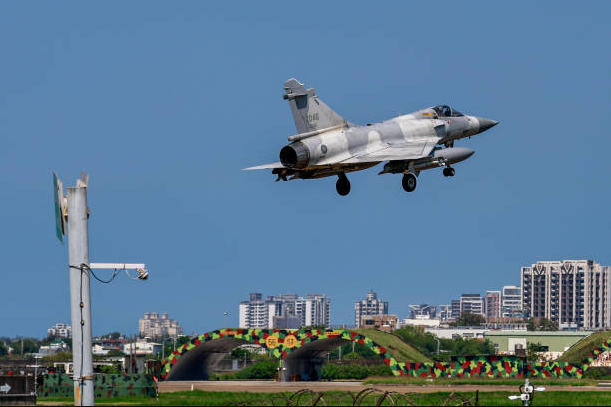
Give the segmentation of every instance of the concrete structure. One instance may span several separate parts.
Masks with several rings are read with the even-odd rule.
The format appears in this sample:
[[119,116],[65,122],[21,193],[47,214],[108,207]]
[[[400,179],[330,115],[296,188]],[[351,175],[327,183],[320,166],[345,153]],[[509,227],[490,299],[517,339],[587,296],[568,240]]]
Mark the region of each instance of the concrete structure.
[[611,277],[611,267],[598,264],[591,260],[566,260],[562,261],[541,261],[521,269],[522,293],[522,302],[524,311],[527,317],[541,317],[549,319],[561,325],[575,325],[579,328],[586,329],[598,329],[611,327],[610,293]]
[[385,314],[381,315],[365,315],[361,317],[359,328],[374,328],[389,333],[398,328],[398,317],[395,315],[390,315]]
[[520,318],[523,316],[522,305],[522,301],[521,288],[516,286],[504,286],[502,290],[501,305],[501,318]]
[[52,336],[58,338],[63,338],[67,339],[72,337],[72,332],[71,327],[69,324],[61,323],[57,323],[52,327],[47,330],[47,336]]
[[450,315],[451,319],[456,320],[460,318],[461,312],[461,304],[460,300],[453,300],[451,301],[450,310]]
[[159,343],[144,341],[137,341],[130,343],[124,343],[122,351],[126,354],[134,354],[138,356],[147,355],[151,355],[161,353],[162,349],[162,345]]
[[482,325],[484,327],[489,329],[500,330],[509,330],[526,331],[529,324],[522,319],[518,318],[499,318],[497,319],[492,319]]
[[60,352],[68,352],[69,350],[68,346],[62,341],[55,341],[47,345],[44,345],[40,346],[39,351],[38,353],[42,356],[50,356]]
[[410,311],[410,319],[416,319],[420,317],[426,316],[428,318],[437,318],[437,307],[432,305],[426,304],[420,304],[418,305],[409,305]]
[[160,314],[152,312],[146,312],[143,319],[139,319],[139,333],[141,337],[159,338],[170,337],[177,337],[183,335],[183,330],[179,325],[177,321],[168,318],[168,313],[162,313]]
[[461,336],[464,339],[484,339],[484,333],[491,331],[489,329],[478,327],[460,327],[456,328],[425,328],[425,332],[429,332],[435,335],[440,338],[445,339],[456,339]]
[[362,316],[382,315],[388,314],[388,302],[384,302],[378,299],[376,293],[372,291],[367,293],[366,298],[359,301],[355,302],[355,326],[360,326]]
[[538,331],[488,331],[484,333],[484,338],[490,340],[499,354],[515,355],[516,350],[527,349],[528,343],[540,343],[545,349],[542,353],[543,359],[554,359],[558,357],[576,343],[591,334],[591,332],[574,332],[554,331],[550,332]]
[[485,317],[487,321],[497,319],[501,317],[501,291],[487,291],[485,299]]
[[331,299],[324,294],[307,294],[305,298],[300,297],[296,294],[284,294],[277,296],[269,296],[264,301],[261,293],[251,293],[249,300],[241,302],[239,306],[239,327],[244,328],[296,328],[315,325],[330,326],[331,314]]
[[436,318],[429,318],[426,316],[421,316],[416,318],[407,318],[399,321],[399,328],[407,326],[414,326],[435,327],[439,327],[441,323],[441,320]]

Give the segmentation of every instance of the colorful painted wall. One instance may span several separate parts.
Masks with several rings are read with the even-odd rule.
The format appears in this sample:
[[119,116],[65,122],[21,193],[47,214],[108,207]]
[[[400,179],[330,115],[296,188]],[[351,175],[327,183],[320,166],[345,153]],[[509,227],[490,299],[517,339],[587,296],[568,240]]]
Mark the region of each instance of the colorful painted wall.
[[270,354],[279,360],[279,364],[293,351],[300,348],[313,341],[335,338],[356,342],[367,347],[380,356],[389,367],[395,376],[404,376],[428,378],[443,377],[513,378],[536,377],[565,377],[581,378],[588,365],[574,365],[566,363],[552,362],[528,363],[522,358],[511,356],[468,356],[458,357],[450,363],[410,363],[398,362],[387,350],[370,339],[353,331],[347,330],[303,330],[243,329],[222,329],[203,334],[194,338],[171,354],[163,363],[160,375],[162,380],[167,377],[171,369],[180,359],[184,355],[192,349],[205,342],[226,337],[240,339],[246,342],[256,344],[270,351]]

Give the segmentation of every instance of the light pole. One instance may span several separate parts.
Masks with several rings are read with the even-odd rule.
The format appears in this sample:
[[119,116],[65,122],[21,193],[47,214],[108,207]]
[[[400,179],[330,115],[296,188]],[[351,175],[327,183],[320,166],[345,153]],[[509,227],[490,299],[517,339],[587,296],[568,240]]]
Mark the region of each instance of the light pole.
[[224,312],[225,328],[228,328],[227,322],[228,316],[229,313],[226,311]]

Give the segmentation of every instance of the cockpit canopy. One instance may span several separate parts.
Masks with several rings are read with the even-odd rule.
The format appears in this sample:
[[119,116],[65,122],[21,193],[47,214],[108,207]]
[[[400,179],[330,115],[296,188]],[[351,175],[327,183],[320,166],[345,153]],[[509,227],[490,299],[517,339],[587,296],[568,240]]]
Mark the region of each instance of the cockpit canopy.
[[439,105],[431,108],[436,112],[439,117],[460,117],[464,116],[463,114],[457,111],[446,105]]

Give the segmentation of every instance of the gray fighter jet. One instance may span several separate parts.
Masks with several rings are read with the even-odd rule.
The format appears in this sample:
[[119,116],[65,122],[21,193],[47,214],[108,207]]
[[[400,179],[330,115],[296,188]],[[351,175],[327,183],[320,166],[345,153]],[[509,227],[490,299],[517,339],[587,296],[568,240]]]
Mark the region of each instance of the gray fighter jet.
[[350,184],[346,173],[367,169],[387,160],[380,174],[403,174],[402,184],[404,191],[413,192],[417,185],[417,177],[422,170],[443,167],[443,175],[450,178],[456,174],[452,165],[467,159],[473,154],[473,150],[453,146],[456,140],[481,133],[496,125],[497,121],[463,114],[445,105],[427,108],[378,123],[359,126],[347,121],[327,106],[315,93],[313,88],[308,89],[296,79],[290,79],[283,85],[286,92],[284,99],[288,100],[298,133],[287,138],[291,143],[280,150],[280,162],[248,168],[245,170],[269,169],[278,176],[277,181],[291,179],[313,179],[337,175],[336,189],[340,195],[345,196],[350,192]]

